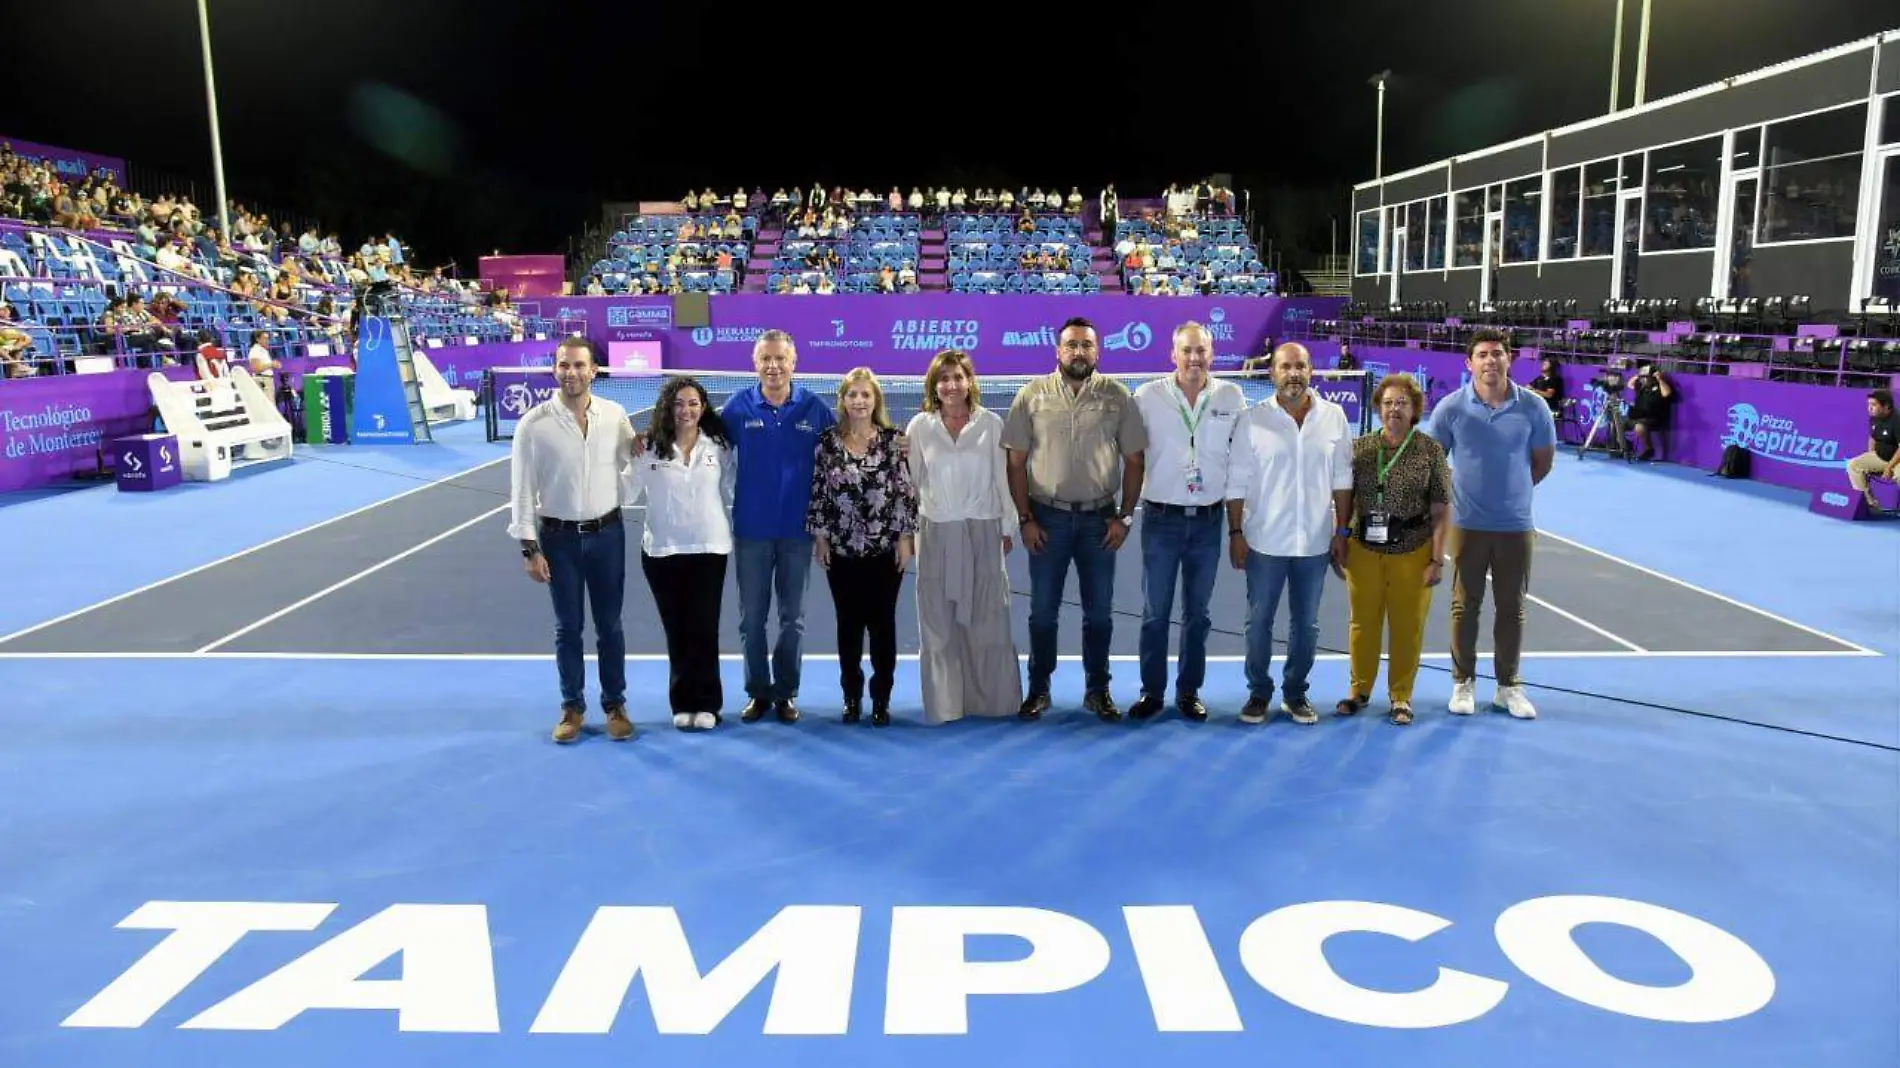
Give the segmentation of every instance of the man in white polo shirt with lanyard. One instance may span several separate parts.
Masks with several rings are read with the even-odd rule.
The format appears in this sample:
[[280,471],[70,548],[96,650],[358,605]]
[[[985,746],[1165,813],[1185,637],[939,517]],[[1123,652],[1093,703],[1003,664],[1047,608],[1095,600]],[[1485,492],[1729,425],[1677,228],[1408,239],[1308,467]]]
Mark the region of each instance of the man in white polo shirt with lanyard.
[[1236,423],[1247,404],[1239,385],[1211,378],[1212,340],[1206,327],[1190,320],[1174,330],[1172,357],[1176,373],[1144,384],[1133,393],[1147,431],[1141,533],[1144,603],[1139,645],[1142,695],[1128,710],[1132,718],[1145,721],[1163,710],[1167,688],[1167,648],[1177,579],[1181,587],[1182,624],[1174,702],[1184,718],[1204,722],[1208,712],[1197,694],[1205,679],[1206,643],[1211,627],[1209,605],[1219,568],[1229,446]]

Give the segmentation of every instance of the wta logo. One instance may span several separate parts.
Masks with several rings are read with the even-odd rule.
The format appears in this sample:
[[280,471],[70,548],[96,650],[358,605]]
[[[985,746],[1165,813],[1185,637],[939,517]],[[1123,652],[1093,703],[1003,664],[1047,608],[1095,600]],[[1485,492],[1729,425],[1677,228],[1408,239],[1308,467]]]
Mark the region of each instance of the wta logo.
[[1144,351],[1152,344],[1153,336],[1151,330],[1145,322],[1134,322],[1106,338],[1102,346],[1104,350],[1120,350],[1134,352]]
[[1750,403],[1737,403],[1728,410],[1728,430],[1722,441],[1723,446],[1738,445],[1754,455],[1780,462],[1809,467],[1835,467],[1838,463],[1839,443],[1834,440],[1802,435],[1792,420],[1770,414],[1763,415]]
[[535,406],[553,395],[555,387],[534,388],[525,383],[511,383],[505,387],[498,402],[500,410],[516,419],[522,418]]

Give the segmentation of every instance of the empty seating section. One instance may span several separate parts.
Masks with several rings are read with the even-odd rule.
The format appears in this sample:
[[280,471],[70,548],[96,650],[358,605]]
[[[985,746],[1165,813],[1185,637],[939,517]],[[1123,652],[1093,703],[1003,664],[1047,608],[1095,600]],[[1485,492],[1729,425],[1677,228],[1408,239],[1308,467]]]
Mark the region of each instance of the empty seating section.
[[1243,220],[1228,216],[1181,215],[1165,221],[1128,218],[1117,223],[1114,246],[1123,284],[1129,293],[1204,293],[1212,295],[1265,296],[1275,292],[1276,280],[1265,268]]
[[693,292],[728,293],[736,291],[752,254],[752,244],[758,233],[758,217],[730,211],[723,214],[639,215],[626,217],[622,228],[609,238],[607,256],[593,264],[592,272],[607,293],[670,293]]
[[1648,361],[1675,373],[1726,374],[1814,384],[1884,385],[1887,378],[1900,374],[1900,315],[1890,298],[1866,297],[1858,310],[1835,316],[1817,316],[1810,293],[1759,297],[1679,299],[1663,298],[1610,299],[1586,309],[1575,299],[1471,301],[1459,309],[1434,300],[1382,304],[1347,303],[1340,320],[1315,322],[1312,332],[1375,345],[1414,344],[1453,351],[1465,348],[1473,331],[1484,325],[1507,329],[1518,347],[1535,347],[1541,356],[1626,366]]
[[[301,255],[278,261],[263,253],[230,250],[208,259],[196,245],[189,248],[186,266],[170,272],[136,256],[134,236],[100,232],[85,236],[12,224],[0,225],[0,299],[12,308],[14,327],[32,339],[33,354],[22,362],[20,373],[52,374],[125,365],[153,367],[189,355],[205,334],[236,358],[260,340],[275,358],[339,352],[348,341],[343,319],[348,316],[353,298],[347,266],[339,257]],[[482,308],[460,294],[409,291],[405,304],[413,338],[439,344],[446,338],[500,341],[530,333],[550,334],[552,323],[505,308]],[[149,330],[114,320],[114,299],[136,297],[146,301],[156,321]]]
[[948,214],[944,221],[945,263],[950,291],[977,293],[1093,293],[1101,290],[1101,279],[1089,268],[1093,251],[1085,234],[1083,220],[1070,215],[1026,212],[1019,214]]

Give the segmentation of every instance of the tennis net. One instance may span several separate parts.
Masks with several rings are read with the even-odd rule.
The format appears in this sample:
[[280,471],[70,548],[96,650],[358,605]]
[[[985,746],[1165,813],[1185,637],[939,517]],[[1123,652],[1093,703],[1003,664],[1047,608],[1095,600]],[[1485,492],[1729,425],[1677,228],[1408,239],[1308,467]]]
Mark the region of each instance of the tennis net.
[[[683,369],[658,372],[599,372],[592,391],[625,407],[637,428],[645,431],[662,385],[672,376],[690,376],[703,387],[715,409],[758,382],[755,375],[743,372]],[[553,395],[556,385],[551,368],[496,367],[484,374],[482,393],[489,441],[511,440],[515,425],[531,408]],[[1372,383],[1366,372],[1323,370],[1314,373],[1314,385],[1324,397],[1342,405],[1348,417],[1363,432],[1370,428],[1372,411],[1368,399]],[[923,375],[878,375],[892,422],[902,428],[921,408],[924,395]],[[1003,413],[1021,387],[1040,375],[983,375],[978,382],[984,406]],[[1272,397],[1273,385],[1267,372],[1217,372],[1213,377],[1239,385],[1250,406]],[[834,404],[843,375],[799,372],[794,381]],[[1113,375],[1132,390],[1169,372]]]

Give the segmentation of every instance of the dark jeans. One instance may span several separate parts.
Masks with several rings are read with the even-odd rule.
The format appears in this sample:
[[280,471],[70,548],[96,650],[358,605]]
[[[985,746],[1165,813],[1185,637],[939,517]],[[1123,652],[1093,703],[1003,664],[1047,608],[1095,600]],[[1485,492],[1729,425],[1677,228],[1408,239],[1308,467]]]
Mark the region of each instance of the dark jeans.
[[621,619],[624,595],[626,552],[624,524],[615,522],[592,534],[542,527],[539,541],[550,570],[550,587],[556,618],[556,656],[563,707],[584,708],[583,691],[585,672],[582,638],[585,610],[591,605],[596,640],[602,706],[625,703],[625,641]]
[[892,691],[896,656],[896,608],[904,574],[897,570],[894,549],[868,557],[832,556],[827,578],[834,602],[841,687],[846,702],[857,703],[864,694],[865,679],[861,663],[864,636],[868,630],[872,671],[869,694],[874,707],[888,705]]
[[719,712],[723,704],[723,690],[720,672],[718,630],[728,557],[724,553],[682,554],[654,557],[642,553],[641,563],[664,629],[669,663],[669,704],[673,713]]
[[1144,604],[1139,646],[1142,692],[1158,700],[1165,698],[1167,683],[1167,649],[1177,578],[1181,587],[1182,628],[1176,684],[1177,700],[1197,695],[1205,677],[1207,639],[1211,629],[1209,603],[1223,555],[1222,537],[1226,515],[1223,503],[1200,507],[1193,517],[1174,509],[1163,511],[1144,507],[1141,544],[1143,558]]
[[1288,646],[1282,681],[1285,700],[1290,703],[1306,700],[1309,673],[1316,659],[1319,626],[1318,614],[1330,561],[1329,553],[1300,557],[1269,556],[1250,550],[1247,557],[1246,578],[1249,613],[1246,625],[1245,674],[1251,699],[1270,701],[1275,686],[1270,674],[1273,626],[1282,594],[1289,593]]
[[1107,692],[1110,683],[1109,652],[1113,626],[1112,607],[1116,554],[1102,544],[1109,514],[1074,513],[1032,503],[1033,515],[1048,537],[1042,551],[1030,553],[1029,567],[1032,589],[1032,603],[1029,621],[1030,655],[1027,695],[1047,695],[1057,659],[1058,617],[1069,568],[1073,561],[1077,574],[1083,618],[1082,631],[1086,692]]

